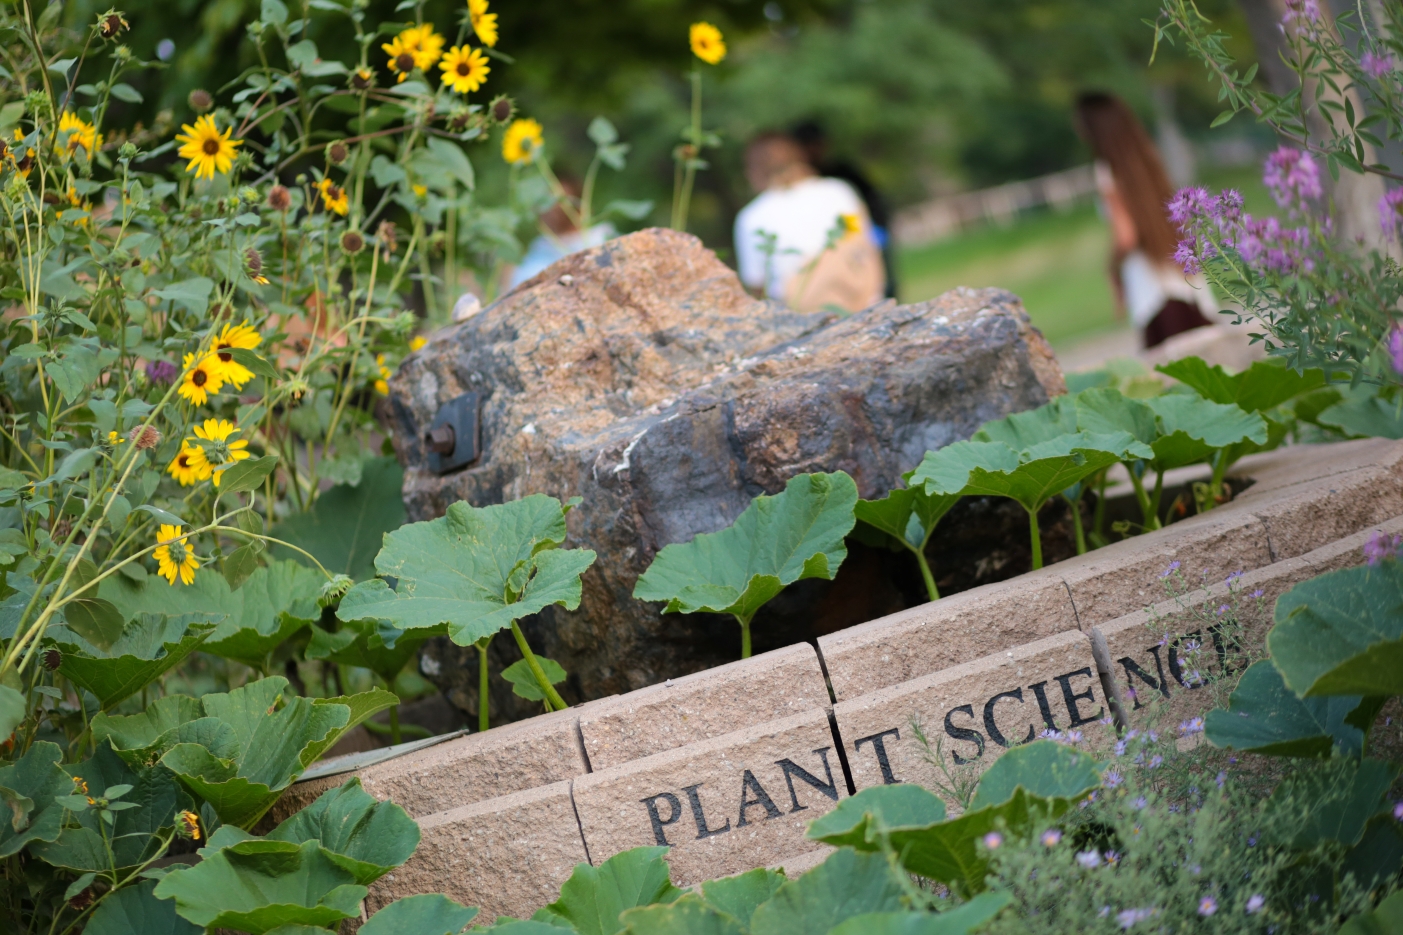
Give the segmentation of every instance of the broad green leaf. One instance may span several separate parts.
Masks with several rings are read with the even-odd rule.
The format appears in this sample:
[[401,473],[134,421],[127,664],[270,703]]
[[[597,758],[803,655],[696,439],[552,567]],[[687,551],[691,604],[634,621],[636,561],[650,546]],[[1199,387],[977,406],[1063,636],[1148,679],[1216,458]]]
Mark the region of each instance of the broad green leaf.
[[843,848],[834,852],[821,864],[798,878],[781,885],[773,896],[755,910],[750,926],[751,935],[823,935],[849,918],[870,913],[898,911],[903,908],[904,891],[884,856]]
[[71,644],[59,636],[54,637],[63,650],[59,671],[70,680],[92,692],[105,711],[157,680],[166,672],[181,662],[207,638],[214,628],[205,618],[193,615],[175,617],[143,614],[125,626],[118,639],[105,650],[83,643]]
[[628,935],[745,935],[745,930],[736,918],[717,909],[697,895],[690,893],[671,903],[633,908],[623,914],[620,921],[627,926]]
[[886,497],[876,500],[858,500],[853,508],[856,519],[877,529],[912,551],[923,550],[937,524],[960,499],[959,494],[931,495],[922,486],[893,489]]
[[[363,461],[360,483],[354,486],[339,484],[321,493],[308,512],[292,514],[275,526],[269,534],[310,552],[331,572],[345,574],[358,581],[375,576],[374,561],[385,534],[401,527],[406,518],[402,497],[403,472],[396,458],[388,456]],[[279,545],[273,545],[271,551],[274,556],[311,565],[305,556]]]
[[1117,389],[1107,387],[1085,390],[1076,396],[1076,426],[1072,431],[1083,431],[1102,434],[1123,431],[1129,433],[1137,440],[1151,446],[1161,435],[1155,411],[1144,401],[1126,397]]
[[[501,676],[512,684],[512,690],[515,695],[533,701],[543,701],[545,696],[524,658],[502,669]],[[555,685],[564,681],[568,675],[558,662],[537,654],[536,659],[551,685]]]
[[[276,383],[279,379],[279,375],[276,369],[271,363],[251,349],[234,347],[222,352],[230,354],[234,361],[256,375]],[[224,483],[228,482],[229,475],[225,474]]]
[[402,898],[379,910],[359,930],[359,935],[459,935],[478,914],[477,908],[464,906],[440,894],[426,894]]
[[1031,795],[1044,800],[1065,802],[1069,806],[1099,786],[1104,765],[1086,754],[1051,740],[1040,740],[1018,746],[1005,753],[983,774],[970,804],[971,811],[1012,801],[1017,789],[1021,787]]
[[5,740],[9,738],[26,716],[27,706],[24,695],[15,689],[8,686],[0,685],[0,740]]
[[1017,451],[1070,434],[1078,432],[1078,411],[1081,395],[1064,395],[1056,397],[1046,404],[1036,409],[1015,413],[998,420],[987,422],[970,437],[973,442],[1002,442]]
[[177,914],[175,902],[156,898],[153,893],[158,881],[142,880],[107,896],[94,912],[83,930],[85,935],[202,935],[204,928],[182,918]]
[[898,913],[876,913],[853,917],[830,931],[829,935],[964,935],[982,926],[1012,901],[1012,894],[1006,891],[983,893],[955,908],[939,913],[902,912]]
[[1245,411],[1234,404],[1217,403],[1184,393],[1168,393],[1145,402],[1157,417],[1161,438],[1153,444],[1157,469],[1166,470],[1207,460],[1215,450],[1246,442],[1264,446],[1268,440],[1268,426],[1260,414]]
[[155,297],[182,305],[195,315],[201,315],[206,311],[210,297],[215,285],[213,281],[204,277],[197,277],[185,280],[155,291]]
[[274,454],[258,458],[251,458],[239,462],[221,473],[219,490],[220,494],[227,494],[251,491],[262,485],[265,479],[277,466],[278,458]]
[[[155,699],[139,713],[126,716],[114,716],[101,712],[91,720],[91,730],[96,742],[109,741],[114,749],[129,762],[145,759],[153,752],[162,752],[176,742],[175,735],[183,726],[190,725],[203,718],[203,707],[197,699],[181,695],[171,695]],[[232,756],[237,749],[237,739],[230,728],[228,732],[230,746],[216,748],[215,752],[223,756]]]
[[178,914],[193,923],[210,928],[230,928],[261,935],[281,925],[298,924],[335,928],[342,919],[359,916],[359,904],[368,892],[314,840],[299,845],[253,838],[216,850],[210,846],[202,850],[203,861],[191,867],[169,871],[154,890],[156,897],[175,900]]
[[701,896],[707,904],[739,921],[743,927],[748,927],[755,909],[770,898],[786,880],[784,873],[764,868],[759,868],[741,874],[704,882],[701,886]]
[[1340,874],[1352,873],[1357,883],[1365,890],[1372,890],[1394,877],[1403,869],[1403,823],[1394,817],[1389,808],[1369,821],[1359,842],[1347,852],[1340,866]]
[[32,842],[53,842],[61,833],[64,809],[54,799],[73,792],[73,783],[59,765],[62,759],[61,749],[55,744],[44,740],[33,744],[19,760],[0,767],[0,790],[4,790],[3,799],[11,814],[0,819],[0,857],[11,857]]
[[574,928],[579,935],[613,935],[625,928],[619,914],[632,908],[676,901],[684,892],[671,884],[668,865],[662,858],[667,849],[660,847],[639,847],[619,853],[596,867],[583,863],[577,864],[570,878],[562,885],[559,899],[540,910],[534,918],[539,921],[560,922]]
[[123,633],[125,621],[119,610],[109,601],[92,598],[78,598],[64,606],[64,616],[67,627],[99,651],[108,651]]
[[1314,420],[1319,424],[1337,429],[1350,436],[1379,437],[1403,440],[1403,394],[1380,394],[1377,387],[1365,386],[1353,387],[1339,386],[1340,401],[1321,410]]
[[731,526],[716,533],[700,534],[689,542],[670,544],[659,551],[636,585],[633,594],[637,599],[667,602],[664,612],[721,611],[749,622],[759,608],[787,585],[804,578],[832,578],[847,554],[843,539],[853,528],[857,492],[855,482],[844,472],[829,474],[803,474],[793,477],[780,495],[756,497]]
[[381,712],[400,703],[399,697],[391,691],[375,688],[355,695],[313,699],[313,704],[317,706],[334,706],[348,708],[350,713],[347,723],[318,741],[314,741],[304,748],[301,755],[301,761],[304,769],[320,758],[348,731]]
[[840,802],[832,811],[810,823],[805,836],[835,846],[851,846],[867,850],[880,831],[893,831],[932,826],[946,820],[946,805],[939,797],[917,785],[902,783],[867,788]]
[[370,619],[385,620],[402,630],[447,624],[450,638],[464,646],[509,626],[516,620],[556,603],[572,610],[579,606],[581,591],[579,576],[594,562],[594,551],[555,549],[565,538],[565,508],[557,499],[539,494],[511,502],[477,509],[464,501],[452,504],[443,518],[406,525],[385,536],[385,544],[376,559],[378,574],[397,579],[395,591],[381,577],[355,585],[343,596],[337,614],[341,620]]
[[315,802],[283,822],[267,835],[267,840],[280,840],[299,844],[312,840],[319,840],[336,862],[352,873],[357,883],[367,886],[407,860],[418,846],[420,835],[419,826],[401,807],[390,802],[380,802],[362,790],[359,778],[352,778],[341,786],[323,793]]
[[1399,765],[1378,760],[1341,757],[1323,762],[1315,768],[1294,773],[1280,783],[1265,804],[1263,818],[1269,821],[1277,842],[1298,849],[1311,849],[1329,840],[1349,847],[1359,843],[1370,820],[1388,807],[1388,792],[1400,769]]
[[395,678],[408,662],[416,656],[420,647],[428,640],[448,633],[445,626],[404,631],[377,620],[342,621],[339,631],[329,632],[313,624],[310,640],[303,653],[306,659],[325,659],[339,664],[357,666],[371,670],[388,684],[393,685]]
[[1379,904],[1374,910],[1353,917],[1340,929],[1338,935],[1400,935],[1403,931],[1403,892],[1395,892]]
[[1276,601],[1273,626],[1266,643],[1273,661],[1288,688],[1302,697],[1343,694],[1381,696],[1403,695],[1403,564],[1389,558],[1375,565],[1333,571],[1296,585]]
[[1302,394],[1322,387],[1326,382],[1324,372],[1315,368],[1300,373],[1288,368],[1285,362],[1278,358],[1254,362],[1247,370],[1232,375],[1219,365],[1210,366],[1199,357],[1188,357],[1168,364],[1157,366],[1156,370],[1184,383],[1204,398],[1217,403],[1234,404],[1251,413],[1272,409]]
[[1346,720],[1363,700],[1358,696],[1335,696],[1319,698],[1299,698],[1285,686],[1280,674],[1270,661],[1263,660],[1249,667],[1230,696],[1227,709],[1210,710],[1205,720],[1207,738],[1215,746],[1274,756],[1328,757],[1336,747],[1343,753],[1358,756],[1362,749],[1365,734]]

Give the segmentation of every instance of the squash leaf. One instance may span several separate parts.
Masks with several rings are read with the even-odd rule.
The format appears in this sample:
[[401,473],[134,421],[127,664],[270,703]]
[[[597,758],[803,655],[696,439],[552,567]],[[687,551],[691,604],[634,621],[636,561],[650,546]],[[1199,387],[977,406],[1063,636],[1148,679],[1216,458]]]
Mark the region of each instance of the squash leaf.
[[341,786],[323,793],[314,803],[284,821],[266,836],[267,840],[287,841],[297,844],[316,839],[332,854],[333,860],[352,873],[357,883],[367,886],[410,858],[419,844],[420,832],[418,825],[400,806],[388,801],[379,801],[364,791],[358,778],[352,778]]
[[62,752],[58,745],[47,741],[40,741],[33,744],[18,760],[0,767],[0,802],[7,806],[8,814],[0,810],[0,857],[8,857],[18,853],[32,842],[51,842],[57,839],[62,829],[64,810],[54,799],[72,792],[73,784],[68,774],[61,769]]
[[[361,464],[360,481],[356,484],[338,484],[320,494],[309,511],[289,516],[274,527],[270,534],[308,551],[330,571],[347,575],[359,582],[375,575],[375,556],[381,547],[384,535],[402,526],[407,519],[401,495],[403,471],[395,457],[366,458]],[[307,564],[309,559],[295,551],[274,543],[270,550],[274,556]]]
[[459,935],[479,913],[476,908],[466,907],[440,894],[424,894],[402,898],[381,909],[360,927],[358,935]]
[[1363,749],[1364,733],[1348,720],[1364,699],[1359,696],[1334,696],[1322,698],[1299,698],[1287,688],[1280,674],[1269,660],[1253,663],[1244,673],[1229,699],[1228,708],[1211,710],[1204,720],[1208,740],[1216,746],[1247,752],[1279,756],[1328,757],[1336,747],[1343,753],[1358,756]]
[[614,935],[625,928],[619,916],[628,909],[675,901],[684,893],[670,882],[669,867],[663,857],[667,849],[660,847],[638,847],[617,854],[595,867],[585,863],[577,864],[569,879],[562,885],[559,898],[536,913],[532,919],[574,929],[580,935]]
[[94,646],[68,629],[60,629],[53,635],[62,655],[59,671],[70,680],[88,690],[97,698],[103,710],[107,710],[159,679],[163,674],[181,662],[203,642],[216,627],[200,614],[175,616],[142,614],[124,626],[118,639],[106,650]]
[[[544,701],[545,697],[527,662],[524,658],[513,663],[502,670],[501,676],[512,685],[512,692],[520,697],[534,701]],[[551,685],[555,685],[564,681],[568,675],[558,662],[537,654],[536,659]]]
[[1254,362],[1248,369],[1232,375],[1219,365],[1209,365],[1200,357],[1188,357],[1167,364],[1156,366],[1156,370],[1187,385],[1205,399],[1222,404],[1234,404],[1248,412],[1261,412],[1272,409],[1300,395],[1325,386],[1326,380],[1324,372],[1318,369],[1309,369],[1299,373],[1289,368],[1284,360],[1277,358]]
[[203,928],[178,916],[175,902],[156,898],[154,892],[157,880],[142,880],[135,884],[124,887],[106,897],[94,912],[83,931],[87,935],[203,935]]
[[1394,391],[1380,392],[1378,387],[1368,386],[1351,387],[1340,386],[1335,388],[1340,396],[1339,401],[1321,410],[1315,420],[1318,424],[1336,429],[1351,437],[1380,437],[1403,440],[1403,396]]
[[329,660],[336,663],[369,669],[391,686],[398,675],[426,641],[436,636],[447,635],[447,626],[401,630],[383,621],[371,620],[351,620],[341,622],[340,630],[332,632],[312,624],[311,638],[304,651],[305,658]]
[[884,855],[843,848],[834,852],[823,863],[796,879],[785,882],[769,900],[757,907],[751,919],[750,928],[751,935],[805,935],[812,932],[825,932],[853,917],[876,912],[893,912],[904,908],[904,889]]

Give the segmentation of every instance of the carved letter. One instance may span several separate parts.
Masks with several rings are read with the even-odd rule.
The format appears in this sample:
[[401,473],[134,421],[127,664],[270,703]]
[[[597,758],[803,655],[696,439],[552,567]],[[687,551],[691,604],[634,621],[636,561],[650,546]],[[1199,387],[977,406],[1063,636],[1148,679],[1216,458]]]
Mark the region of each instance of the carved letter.
[[[788,758],[775,762],[782,770],[791,796],[792,806],[791,813],[806,809],[798,803],[793,783],[795,777],[807,783],[833,801],[837,801],[838,795],[836,785],[826,755],[831,746],[812,751],[821,757],[828,783],[824,783]],[[882,748],[879,757],[879,766],[885,759],[885,752]],[[891,772],[888,763],[884,771],[884,777]]]
[[1037,701],[1039,709],[1048,730],[1053,730],[1057,729],[1045,691],[1048,682],[1044,681],[1028,686],[1033,692]]
[[945,716],[944,723],[946,734],[953,739],[969,741],[975,743],[978,750],[973,758],[965,758],[952,751],[952,756],[956,765],[963,765],[981,757],[984,751],[984,737],[975,730],[956,727],[952,721],[953,713],[963,713],[973,718],[973,710],[971,705],[965,705],[949,710]]
[[1193,684],[1188,684],[1183,677],[1181,662],[1178,655],[1178,647],[1181,642],[1191,640],[1201,643],[1202,631],[1194,631],[1172,641],[1169,649],[1168,660],[1171,673],[1179,684],[1189,690],[1203,688],[1207,681],[1200,676]]
[[1159,645],[1146,650],[1153,653],[1159,672],[1159,679],[1157,680],[1146,672],[1129,656],[1123,657],[1118,661],[1123,667],[1126,674],[1126,681],[1134,698],[1133,710],[1137,710],[1143,706],[1139,698],[1139,693],[1134,690],[1134,679],[1138,677],[1142,682],[1151,688],[1160,691],[1165,698],[1169,697],[1169,692],[1163,676],[1162,666],[1158,656]]
[[[1011,691],[1003,692],[991,697],[984,707],[984,723],[990,738],[1000,745],[1006,748],[1012,746],[1003,735],[997,726],[994,716],[995,707],[998,701],[1004,698],[1016,699],[1022,704],[1023,700],[1022,688]],[[1031,742],[1035,735],[1035,728],[1030,724],[1027,736],[1021,743]]]
[[868,742],[872,743],[883,779],[884,784],[895,784],[900,781],[893,775],[884,743],[885,736],[893,736],[899,739],[899,730],[894,728],[870,736],[858,739],[854,743],[854,752],[860,752],[861,745]]
[[[647,807],[656,842],[660,846],[671,846],[664,834],[665,826],[673,824],[680,818],[681,812],[680,802],[674,794],[665,792],[640,800]],[[665,820],[661,818],[657,804],[660,800],[668,803],[670,807],[669,817]]]
[[[1083,718],[1078,709],[1077,702],[1084,699],[1094,701],[1094,686],[1095,682],[1090,667],[1084,667],[1083,669],[1055,677],[1061,687],[1065,704],[1068,710],[1071,720],[1070,727],[1075,728],[1081,725],[1094,722],[1103,716],[1104,709],[1100,709],[1095,713]],[[1083,675],[1092,680],[1092,685],[1083,693],[1073,695],[1070,685],[1070,678]]]
[[[744,827],[749,823],[746,817],[746,809],[755,806],[762,806],[766,812],[765,820],[781,817],[782,813],[778,808],[750,770],[746,769],[743,776],[742,795],[739,820],[736,827]],[[748,796],[753,792],[754,798]]]
[[702,806],[697,790],[705,783],[699,783],[686,787],[682,790],[687,793],[697,830],[697,839],[702,839],[728,832],[731,828],[729,818],[723,827],[716,829],[708,829]]

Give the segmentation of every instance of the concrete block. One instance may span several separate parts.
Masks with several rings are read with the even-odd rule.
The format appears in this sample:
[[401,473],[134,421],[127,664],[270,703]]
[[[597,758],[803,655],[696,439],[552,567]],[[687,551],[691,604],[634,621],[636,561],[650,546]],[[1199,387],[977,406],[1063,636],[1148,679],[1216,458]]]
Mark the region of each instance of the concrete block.
[[542,906],[554,901],[577,863],[589,861],[571,801],[570,782],[560,782],[419,818],[422,840],[411,860],[373,884],[366,901],[370,913],[397,899],[416,894],[441,893],[461,903],[480,908],[479,921],[489,924],[502,914],[525,919]]
[[1389,468],[1375,465],[1340,473],[1297,484],[1259,492],[1252,488],[1232,504],[1238,511],[1248,511],[1265,525],[1274,559],[1278,561],[1304,554],[1403,513],[1403,480]]
[[804,712],[829,707],[829,697],[816,651],[806,642],[628,693],[595,705],[580,717],[580,729],[591,770],[599,771],[689,744]]
[[[948,806],[957,804],[936,787],[950,782],[934,761],[938,755],[951,773],[972,780],[1010,746],[1037,738],[1044,730],[1081,731],[1083,747],[1093,748],[1108,742],[1113,730],[1104,722],[1110,717],[1088,637],[1074,629],[837,704],[834,713],[856,789],[905,781],[920,784],[946,797]],[[928,743],[919,742],[918,730]]]
[[635,846],[668,845],[674,883],[685,886],[775,863],[813,850],[813,843],[803,839],[808,822],[828,812],[848,793],[826,710],[813,710],[599,771],[573,782],[574,801],[591,858],[596,863]]
[[840,702],[980,658],[998,650],[1077,628],[1076,612],[1061,579],[1060,565],[1006,581],[985,585],[819,638],[818,644],[836,699]]
[[1245,493],[1258,495],[1309,481],[1368,467],[1380,467],[1403,477],[1403,443],[1382,437],[1334,443],[1311,445],[1296,445],[1246,456],[1233,465],[1230,474],[1250,478],[1255,482]]

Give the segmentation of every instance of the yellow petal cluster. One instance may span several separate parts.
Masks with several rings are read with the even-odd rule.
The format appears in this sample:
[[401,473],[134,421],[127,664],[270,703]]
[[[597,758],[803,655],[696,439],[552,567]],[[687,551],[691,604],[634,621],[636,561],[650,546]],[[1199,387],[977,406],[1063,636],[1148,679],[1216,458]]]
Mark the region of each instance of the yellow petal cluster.
[[197,179],[212,179],[216,173],[227,174],[231,168],[236,149],[244,141],[231,139],[232,127],[227,128],[221,133],[212,115],[205,115],[198,118],[193,126],[188,124],[182,126],[183,133],[176,135],[175,139],[182,144],[177,154],[182,158],[188,160],[187,171],[193,173]]

